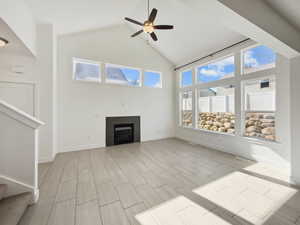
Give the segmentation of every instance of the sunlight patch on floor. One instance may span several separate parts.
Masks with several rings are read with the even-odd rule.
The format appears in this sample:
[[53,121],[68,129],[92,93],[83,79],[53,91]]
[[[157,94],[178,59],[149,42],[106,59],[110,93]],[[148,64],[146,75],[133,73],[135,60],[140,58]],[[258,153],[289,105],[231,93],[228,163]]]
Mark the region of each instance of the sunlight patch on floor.
[[263,224],[275,215],[281,217],[281,214],[285,215],[287,220],[295,222],[300,218],[300,201],[297,204],[298,199],[300,200],[298,191],[299,190],[275,183],[240,172],[234,172],[206,185],[193,190],[193,192],[231,213],[235,216],[243,219],[254,224]]
[[290,173],[289,169],[285,168],[275,168],[269,165],[262,163],[256,163],[243,169],[252,173],[256,173],[256,174],[264,176],[275,179],[286,182],[289,182],[290,178],[289,173],[290,175]]
[[166,202],[156,207],[146,211],[135,216],[138,221],[142,225],[196,225],[203,224],[226,225],[231,224],[209,211],[183,196],[180,196],[176,198]]

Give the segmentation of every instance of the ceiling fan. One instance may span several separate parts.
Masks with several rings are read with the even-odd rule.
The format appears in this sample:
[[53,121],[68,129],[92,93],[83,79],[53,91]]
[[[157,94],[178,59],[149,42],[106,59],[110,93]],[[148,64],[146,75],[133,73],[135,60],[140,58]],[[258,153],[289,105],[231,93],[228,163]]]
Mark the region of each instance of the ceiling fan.
[[144,28],[131,35],[131,37],[135,37],[143,32],[148,33],[154,41],[157,41],[158,39],[155,33],[154,34],[154,30],[169,30],[174,28],[174,26],[172,25],[155,25],[154,23],[158,10],[155,8],[154,7],[149,15],[149,0],[148,1],[148,19],[143,23],[127,17],[125,17],[125,20],[143,27]]

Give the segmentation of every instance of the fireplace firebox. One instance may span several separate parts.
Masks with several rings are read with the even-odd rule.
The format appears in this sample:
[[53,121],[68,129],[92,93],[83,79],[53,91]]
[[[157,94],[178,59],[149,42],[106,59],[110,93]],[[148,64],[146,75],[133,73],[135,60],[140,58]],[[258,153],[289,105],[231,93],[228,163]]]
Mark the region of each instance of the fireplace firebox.
[[131,116],[127,117],[106,117],[106,146],[125,144],[137,142],[140,142],[140,117],[138,116]]

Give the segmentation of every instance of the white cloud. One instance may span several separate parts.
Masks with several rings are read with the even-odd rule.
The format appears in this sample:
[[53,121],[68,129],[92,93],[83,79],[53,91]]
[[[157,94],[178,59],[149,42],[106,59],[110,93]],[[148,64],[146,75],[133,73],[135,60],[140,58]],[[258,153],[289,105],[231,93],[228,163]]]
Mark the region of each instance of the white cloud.
[[253,51],[249,50],[245,52],[244,55],[244,65],[247,67],[258,67],[259,65],[259,63],[256,58],[255,59],[253,55],[254,55]]
[[225,71],[225,67],[228,66],[233,65],[234,63],[234,57],[232,56],[219,61],[209,64],[206,68],[202,68],[200,71],[200,73],[206,76],[216,76],[214,77],[221,76],[221,77],[224,76],[226,74]]
[[162,87],[161,86],[161,82],[159,81],[158,80],[155,84],[154,86],[153,84],[153,87],[158,88]]
[[200,73],[206,76],[218,76],[219,74],[217,70],[209,69],[202,68],[200,71]]

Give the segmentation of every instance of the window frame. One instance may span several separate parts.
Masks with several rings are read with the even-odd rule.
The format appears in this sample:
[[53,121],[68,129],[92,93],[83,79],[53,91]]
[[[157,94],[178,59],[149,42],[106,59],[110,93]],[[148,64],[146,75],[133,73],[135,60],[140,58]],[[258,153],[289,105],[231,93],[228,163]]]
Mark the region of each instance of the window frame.
[[[200,64],[197,64],[194,69],[195,76],[194,80],[196,85],[199,84],[206,84],[218,81],[234,78],[236,75],[236,63],[235,54],[233,53],[229,54],[227,54],[214,59],[208,61]],[[230,77],[218,80],[208,82],[204,83],[202,83],[198,82],[198,68],[201,67],[206,66],[210,64],[217,63],[215,62],[221,61],[227,58],[232,57],[233,55],[234,59],[235,70],[232,77]]]
[[[162,72],[151,70],[144,70],[143,73],[142,80],[141,78],[142,85],[143,87],[150,88],[162,88],[163,86],[162,76]],[[144,83],[145,78],[145,74],[146,72],[155,73],[159,74],[160,76],[160,83],[159,87],[154,87],[146,86]]]
[[[142,74],[142,69],[134,67],[121,65],[118,64],[106,63],[104,65],[104,76],[105,84],[111,85],[115,85],[129,87],[133,87],[137,88],[138,87],[142,87],[142,83],[143,81],[142,76],[143,72]],[[107,65],[110,65],[114,67],[129,69],[137,70],[139,73],[139,85],[132,85],[117,83],[108,82],[107,75],[107,69],[106,71]]]
[[[199,98],[200,96],[199,91],[201,90],[210,89],[208,88],[199,88],[199,87],[195,89],[196,91],[196,98],[195,119],[196,120],[195,123],[196,123],[194,129],[199,130],[206,132],[210,132],[219,134],[230,135],[234,136],[235,135],[235,131],[234,133],[223,132],[217,131],[213,131],[202,128],[199,128],[198,124],[199,114]],[[211,103],[211,97],[213,96],[208,96],[209,100],[209,106],[210,110],[212,106]],[[236,120],[235,103],[234,106],[234,111],[233,115],[235,116],[235,120]],[[234,94],[233,96],[234,98],[235,101],[235,87],[233,84]],[[212,88],[225,87],[223,86],[217,86],[213,87],[209,87]],[[217,112],[220,113],[231,113],[229,112]],[[209,113],[211,113],[210,111]]]
[[[276,127],[276,109],[277,111],[276,101],[277,93],[276,89],[277,83],[276,74],[271,74],[268,76],[263,76],[256,78],[251,78],[242,80],[241,85],[242,104],[241,105],[241,127],[242,137],[250,139],[258,140],[268,142],[277,142],[276,139],[277,138],[276,133],[277,128]],[[245,107],[247,103],[245,99],[245,85],[247,82],[248,81],[257,81],[267,79],[269,78],[273,78],[276,82],[275,87],[275,110],[249,110]],[[257,137],[250,137],[245,135],[246,129],[246,114],[249,113],[273,113],[275,116],[275,141],[269,140],[263,138]],[[275,67],[276,69],[276,64]]]
[[[77,82],[97,83],[101,83],[102,81],[102,63],[98,61],[88,60],[90,59],[85,59],[74,57],[72,59],[72,80],[76,81]],[[99,69],[99,79],[96,81],[88,80],[76,79],[76,63],[82,63],[86,64],[97,65]]]
[[[277,142],[277,135],[275,141],[268,140],[255,137],[255,138],[244,136],[245,127],[245,123],[244,96],[243,90],[242,83],[248,80],[254,80],[267,78],[274,77],[276,81],[277,67],[275,60],[275,67],[262,70],[256,71],[249,73],[243,73],[244,61],[243,62],[244,52],[247,50],[261,45],[253,42],[252,40],[241,45],[225,51],[219,54],[215,55],[208,59],[204,60],[200,63],[194,63],[193,66],[186,69],[179,70],[177,73],[177,78],[180,84],[177,86],[176,97],[178,101],[177,108],[179,112],[177,119],[179,121],[178,126],[180,128],[190,129],[201,132],[208,133],[212,133],[220,135],[227,135],[234,136],[248,140],[248,139],[263,143],[272,143]],[[234,98],[235,106],[234,104],[235,118],[235,132],[236,133],[232,134],[221,132],[212,131],[204,129],[198,128],[197,127],[196,121],[198,121],[198,90],[216,87],[226,86],[228,85],[232,85],[235,87]],[[197,83],[197,71],[199,67],[207,65],[221,60],[230,56],[234,56],[234,60],[235,68],[234,76],[210,82],[204,83]],[[180,113],[181,109],[181,93],[189,90],[193,91],[194,95],[193,104],[193,127],[186,127],[182,126],[180,121],[182,117]],[[189,86],[182,87],[181,85],[182,73],[191,70],[191,67],[193,72],[193,84]],[[277,96],[277,92],[275,92],[275,103]],[[276,116],[275,118],[275,131],[276,129]],[[274,114],[276,115],[276,109]]]
[[[179,112],[180,116],[179,125],[184,128],[188,128],[190,129],[194,127],[195,116],[193,111],[194,105],[194,101],[195,91],[189,90],[182,90],[180,93],[180,108]],[[191,92],[192,98],[192,126],[190,126],[192,127],[186,126],[183,125],[182,116],[183,116],[182,113],[183,112],[182,107],[183,97],[182,97],[184,93],[188,93],[186,92]]]
[[[271,69],[275,69],[276,67],[276,58],[275,61],[275,66],[273,68],[258,70],[254,72],[246,73],[245,74],[244,59],[244,53],[249,50],[257,47],[262,46],[262,44],[257,43],[252,45],[251,45],[245,48],[241,49],[241,65],[240,63],[241,69],[241,75],[243,76],[247,76],[249,74],[255,74],[260,72],[263,71]],[[276,53],[275,51],[275,55],[277,55]]]
[[[190,69],[186,69],[180,72],[179,87],[182,88],[187,88],[192,87],[195,83],[195,73],[193,68],[188,68]],[[182,83],[183,78],[182,80],[182,74],[186,72],[187,72],[190,71],[192,72],[192,83],[191,85],[183,86]]]

